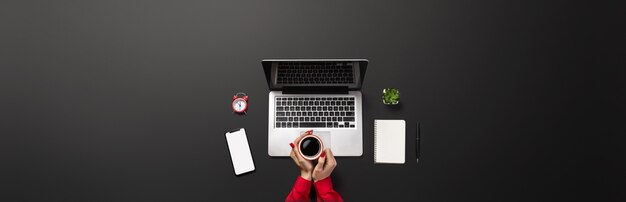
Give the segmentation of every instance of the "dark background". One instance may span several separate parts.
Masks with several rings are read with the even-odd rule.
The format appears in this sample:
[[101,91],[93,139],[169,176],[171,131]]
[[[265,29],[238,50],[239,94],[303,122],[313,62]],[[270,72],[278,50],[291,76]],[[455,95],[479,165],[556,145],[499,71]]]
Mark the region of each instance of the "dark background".
[[[267,154],[267,117],[268,91],[260,61],[267,58],[365,58],[371,61],[363,86],[364,106],[364,155],[357,158],[341,158],[333,176],[335,188],[348,201],[558,201],[569,200],[626,201],[626,151],[624,144],[626,113],[624,31],[626,17],[622,6],[613,3],[561,1],[435,0],[413,1],[224,1],[196,0],[24,1],[2,0],[0,9],[0,201],[282,201],[289,192],[298,174],[295,165],[288,158],[270,158]],[[405,119],[407,123],[407,160],[405,165],[374,165],[373,160],[373,120],[377,118]],[[238,127],[246,128],[257,170],[241,177],[234,176],[223,132]],[[240,91],[250,95],[250,110],[245,118],[233,115],[229,106],[233,94]],[[393,108],[380,104],[381,89],[395,86],[402,91],[401,106]],[[418,166],[414,160],[415,121],[422,122],[423,156]]]

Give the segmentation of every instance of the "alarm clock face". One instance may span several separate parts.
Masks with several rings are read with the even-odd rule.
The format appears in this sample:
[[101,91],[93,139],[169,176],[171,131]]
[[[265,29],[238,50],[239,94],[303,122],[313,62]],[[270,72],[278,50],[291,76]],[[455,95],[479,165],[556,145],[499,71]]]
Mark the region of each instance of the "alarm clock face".
[[247,103],[244,99],[240,98],[239,98],[235,100],[234,99],[232,106],[233,110],[237,112],[243,112],[245,111],[247,107]]

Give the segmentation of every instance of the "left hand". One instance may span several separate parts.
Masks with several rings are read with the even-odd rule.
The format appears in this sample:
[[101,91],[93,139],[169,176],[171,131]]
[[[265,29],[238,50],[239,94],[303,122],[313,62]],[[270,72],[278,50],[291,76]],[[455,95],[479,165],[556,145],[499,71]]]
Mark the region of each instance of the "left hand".
[[301,177],[308,180],[311,180],[312,178],[313,165],[311,161],[305,159],[301,156],[298,153],[298,146],[297,148],[298,142],[306,135],[310,133],[308,132],[301,135],[297,138],[295,139],[293,143],[289,143],[292,148],[292,152],[291,150],[290,156],[294,162],[299,168],[301,173]]

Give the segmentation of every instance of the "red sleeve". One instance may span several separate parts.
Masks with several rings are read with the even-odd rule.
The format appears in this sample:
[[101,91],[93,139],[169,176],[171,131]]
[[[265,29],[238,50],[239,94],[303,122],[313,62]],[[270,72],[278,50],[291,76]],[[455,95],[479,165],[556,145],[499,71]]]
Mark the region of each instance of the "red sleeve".
[[299,176],[296,181],[291,191],[287,197],[285,201],[288,202],[310,202],[310,197],[309,199],[311,184],[312,184],[310,180],[307,180]]
[[316,189],[317,197],[317,201],[320,202],[343,202],[343,200],[339,193],[334,190],[333,187],[332,182],[330,177],[321,180],[314,183],[314,185]]

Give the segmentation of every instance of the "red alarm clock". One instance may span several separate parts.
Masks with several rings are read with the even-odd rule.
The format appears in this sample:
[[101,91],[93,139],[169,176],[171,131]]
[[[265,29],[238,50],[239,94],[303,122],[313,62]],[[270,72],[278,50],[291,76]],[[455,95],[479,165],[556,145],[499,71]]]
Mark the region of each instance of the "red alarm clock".
[[243,113],[245,114],[248,107],[248,97],[245,93],[241,93],[241,92],[233,96],[231,108],[237,113]]

